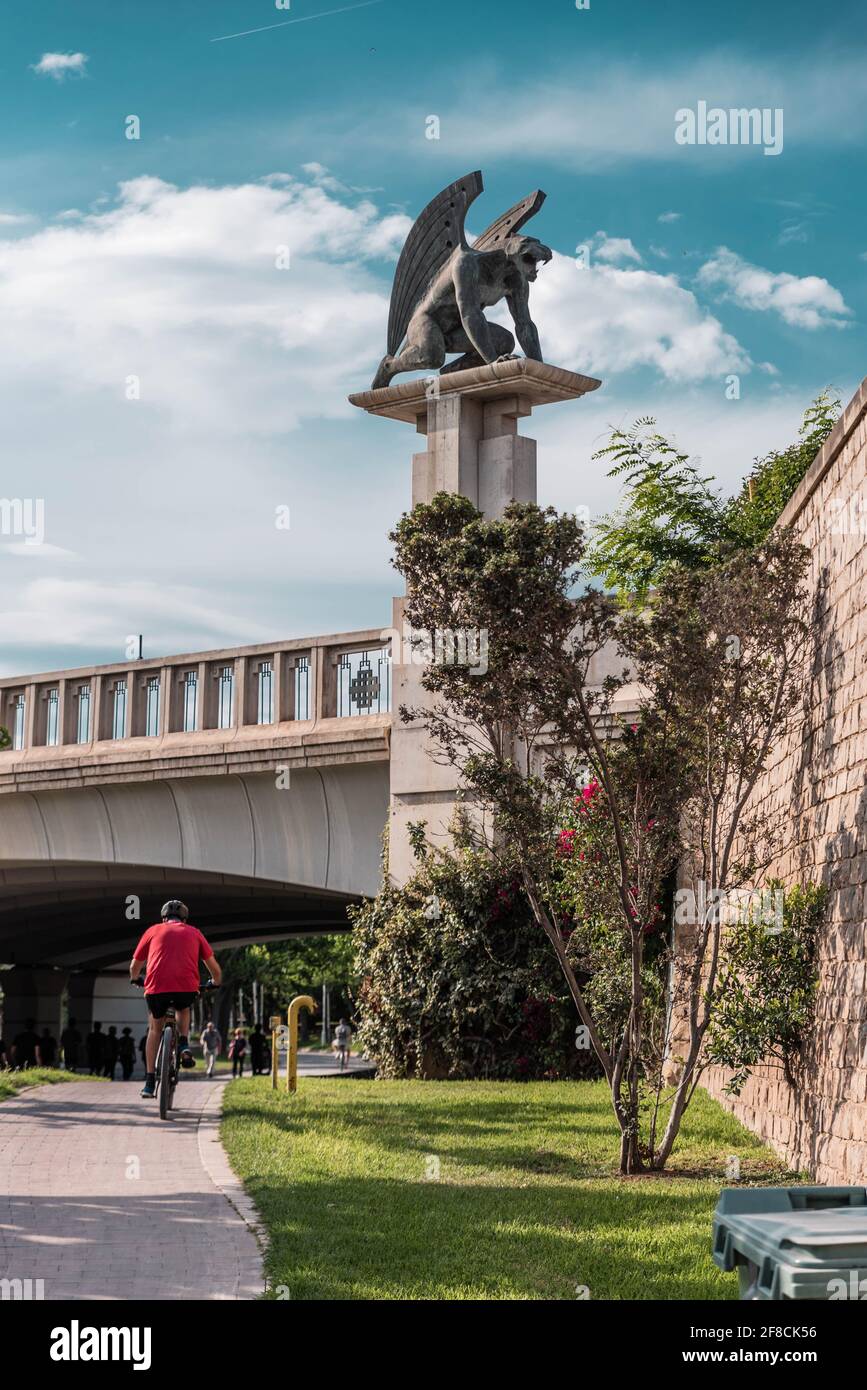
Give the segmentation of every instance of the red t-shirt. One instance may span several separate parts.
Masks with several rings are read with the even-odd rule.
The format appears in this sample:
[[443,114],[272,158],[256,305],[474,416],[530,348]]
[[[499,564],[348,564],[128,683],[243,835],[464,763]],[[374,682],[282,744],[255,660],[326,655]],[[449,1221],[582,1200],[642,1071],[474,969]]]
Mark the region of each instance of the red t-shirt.
[[144,991],[146,995],[174,992],[194,992],[200,988],[199,960],[212,958],[213,951],[202,933],[191,924],[171,920],[152,925],[145,931],[134,953],[134,959],[147,961]]

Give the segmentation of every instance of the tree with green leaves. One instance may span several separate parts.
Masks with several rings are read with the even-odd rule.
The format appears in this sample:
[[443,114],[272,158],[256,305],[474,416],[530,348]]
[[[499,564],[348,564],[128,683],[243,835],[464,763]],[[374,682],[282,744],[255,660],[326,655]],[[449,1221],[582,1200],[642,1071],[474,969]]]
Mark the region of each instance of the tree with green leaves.
[[[677,982],[688,1023],[687,1045],[672,1086],[664,1084],[669,1022],[657,1020],[668,994],[648,981],[663,979],[668,953],[648,948],[667,883],[685,853],[697,864],[716,898],[753,879],[767,856],[748,808],[751,794],[795,708],[806,625],[803,620],[805,553],[788,535],[773,535],[758,550],[740,551],[719,565],[663,565],[652,602],[640,614],[593,590],[574,598],[585,561],[584,533],[574,517],[515,502],[496,520],[485,520],[467,498],[442,493],[404,517],[393,534],[397,567],[407,580],[407,622],[434,648],[437,631],[487,633],[488,671],[446,662],[425,666],[421,682],[432,698],[431,707],[400,710],[402,720],[423,720],[437,755],[460,771],[465,821],[491,855],[519,865],[521,886],[534,920],[546,938],[607,1080],[621,1137],[622,1172],[664,1167],[703,1069],[723,940],[723,918],[714,910],[698,925]],[[571,902],[562,874],[564,816],[593,787],[595,825],[591,859],[577,860]],[[581,931],[571,947],[582,890],[589,890],[602,913],[605,940]],[[606,952],[614,976],[595,1001],[580,976],[595,976]],[[611,997],[621,999],[620,1013],[601,1007]],[[592,675],[601,660],[609,672],[601,681]],[[641,1125],[651,1106],[651,1129]]]
[[625,480],[625,499],[617,511],[598,520],[585,566],[586,573],[640,605],[660,579],[672,568],[707,569],[741,549],[754,548],[766,539],[837,420],[842,403],[830,387],[819,394],[806,411],[796,443],[756,461],[739,494],[727,500],[714,488],[712,476],[701,474],[689,457],[657,430],[654,418],[643,417],[629,430],[614,429],[609,443],[593,457],[611,462],[609,476]]
[[349,999],[353,977],[353,950],[350,932],[295,937],[280,943],[260,943],[220,951],[220,960],[223,970],[222,990],[218,1000],[218,1017],[224,1030],[239,989],[243,998],[251,999],[254,983],[263,990],[266,1012],[283,1012],[293,997],[326,984],[345,1002]]

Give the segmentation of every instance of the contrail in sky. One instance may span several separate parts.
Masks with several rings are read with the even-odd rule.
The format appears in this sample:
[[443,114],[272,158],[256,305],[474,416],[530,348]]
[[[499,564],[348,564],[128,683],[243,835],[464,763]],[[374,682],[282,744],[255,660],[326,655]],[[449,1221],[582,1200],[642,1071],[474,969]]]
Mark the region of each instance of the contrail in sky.
[[332,15],[343,13],[360,8],[368,7],[385,2],[385,0],[362,0],[362,3],[345,6],[341,8],[323,12],[249,30],[214,38],[210,42],[217,42],[267,31],[293,24],[314,20]]

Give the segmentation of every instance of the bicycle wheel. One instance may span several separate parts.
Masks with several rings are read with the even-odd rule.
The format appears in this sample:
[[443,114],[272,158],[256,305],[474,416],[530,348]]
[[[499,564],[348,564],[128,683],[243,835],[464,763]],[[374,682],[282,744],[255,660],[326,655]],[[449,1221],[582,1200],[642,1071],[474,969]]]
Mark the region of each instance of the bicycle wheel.
[[168,1113],[171,1108],[172,1094],[173,1029],[168,1024],[164,1029],[160,1050],[160,1060],[158,1075],[160,1117],[164,1120],[168,1118]]

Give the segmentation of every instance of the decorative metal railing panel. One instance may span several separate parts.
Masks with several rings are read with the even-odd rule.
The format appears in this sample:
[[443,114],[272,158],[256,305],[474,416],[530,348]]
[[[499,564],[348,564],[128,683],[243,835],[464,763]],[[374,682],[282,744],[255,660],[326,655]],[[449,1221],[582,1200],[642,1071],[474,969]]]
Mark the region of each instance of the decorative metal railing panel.
[[391,667],[390,652],[388,648],[346,653],[339,657],[337,671],[337,717],[350,717],[375,713],[388,713],[391,708]]

